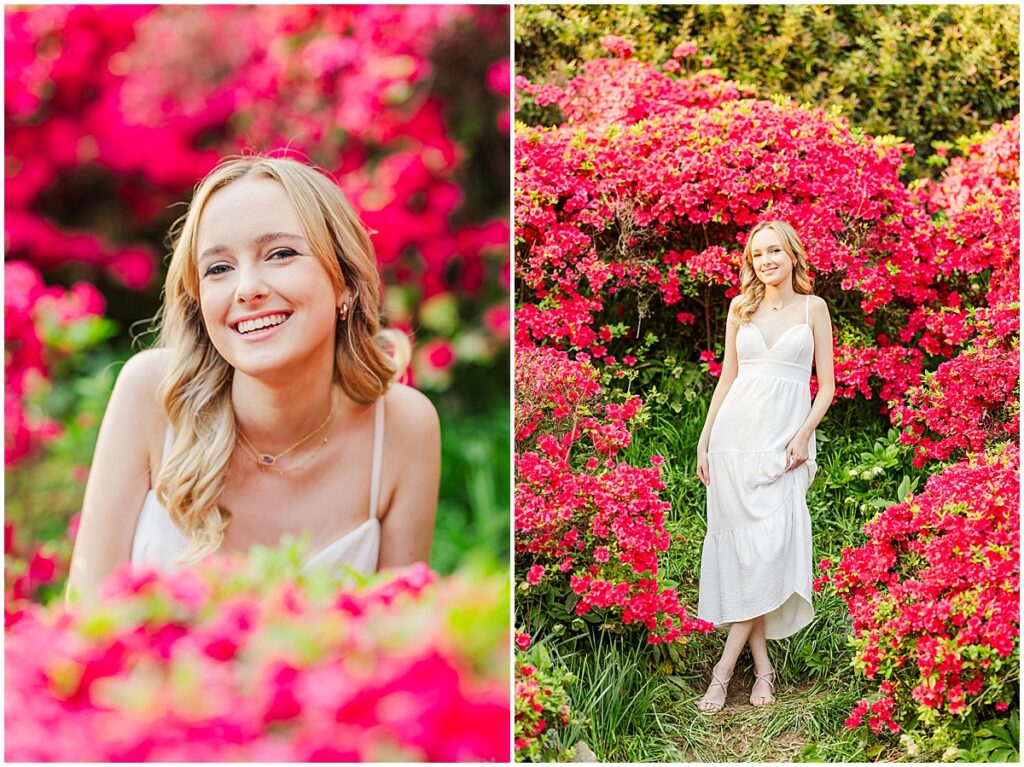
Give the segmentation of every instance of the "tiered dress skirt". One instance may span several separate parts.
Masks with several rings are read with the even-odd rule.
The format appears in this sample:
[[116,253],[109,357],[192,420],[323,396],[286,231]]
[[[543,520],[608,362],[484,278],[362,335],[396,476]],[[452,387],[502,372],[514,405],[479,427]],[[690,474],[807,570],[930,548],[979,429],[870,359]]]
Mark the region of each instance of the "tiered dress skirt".
[[814,339],[806,323],[789,328],[770,350],[756,326],[749,324],[740,327],[737,337],[739,371],[715,419],[709,441],[710,482],[707,494],[707,528],[701,563],[698,617],[722,625],[764,616],[766,638],[783,639],[804,627],[813,620],[811,527],[805,496],[816,471],[814,437],[810,440],[808,462],[786,471],[786,447],[806,418],[811,404],[809,381]]

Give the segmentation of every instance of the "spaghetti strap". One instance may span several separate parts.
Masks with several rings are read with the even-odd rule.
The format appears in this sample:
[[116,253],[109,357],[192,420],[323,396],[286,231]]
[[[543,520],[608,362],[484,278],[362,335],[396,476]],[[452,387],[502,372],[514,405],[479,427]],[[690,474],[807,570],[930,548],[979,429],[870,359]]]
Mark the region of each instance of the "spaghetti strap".
[[166,459],[172,447],[174,438],[174,432],[169,422],[165,435],[163,452],[161,456],[161,466]]
[[378,512],[383,442],[384,410],[384,396],[382,395],[376,400],[374,416],[374,436],[371,472],[370,518],[377,518]]

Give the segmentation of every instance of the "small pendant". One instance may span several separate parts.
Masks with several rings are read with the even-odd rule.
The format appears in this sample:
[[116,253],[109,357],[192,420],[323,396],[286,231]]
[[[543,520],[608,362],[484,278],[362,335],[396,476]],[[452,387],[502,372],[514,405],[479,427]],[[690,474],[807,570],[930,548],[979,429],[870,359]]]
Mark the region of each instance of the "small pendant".
[[258,459],[261,464],[270,466],[275,463],[274,457],[266,454],[261,454]]

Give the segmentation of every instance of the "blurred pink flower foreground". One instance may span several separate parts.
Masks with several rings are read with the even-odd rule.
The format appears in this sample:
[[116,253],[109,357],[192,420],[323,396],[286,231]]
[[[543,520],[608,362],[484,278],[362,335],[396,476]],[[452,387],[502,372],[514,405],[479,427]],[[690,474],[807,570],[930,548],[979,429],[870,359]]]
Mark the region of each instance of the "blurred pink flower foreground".
[[506,575],[473,573],[440,578],[421,565],[376,576],[363,585],[341,590],[327,572],[296,578],[289,553],[258,551],[249,559],[218,560],[178,574],[120,570],[111,580],[101,603],[70,611],[32,606],[6,632],[6,761],[508,761],[510,732],[508,590]]

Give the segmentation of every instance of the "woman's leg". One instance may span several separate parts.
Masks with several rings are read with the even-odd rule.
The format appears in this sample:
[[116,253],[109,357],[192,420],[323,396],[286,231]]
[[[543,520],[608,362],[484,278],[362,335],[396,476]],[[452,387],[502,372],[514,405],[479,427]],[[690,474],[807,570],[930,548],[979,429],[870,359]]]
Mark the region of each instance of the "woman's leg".
[[749,638],[749,643],[755,668],[755,679],[750,698],[752,705],[759,706],[768,704],[774,701],[772,694],[774,687],[774,671],[768,656],[764,616],[760,616],[752,621],[752,627]]
[[714,713],[723,707],[726,699],[727,685],[739,656],[751,633],[755,620],[731,623],[723,653],[713,670],[712,682],[704,696],[697,704],[699,710]]

